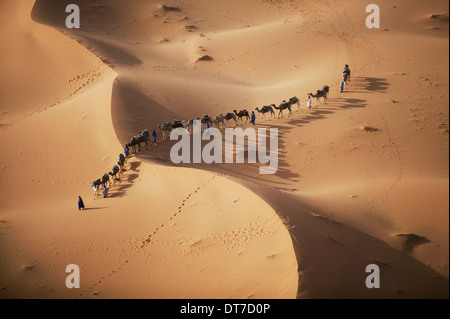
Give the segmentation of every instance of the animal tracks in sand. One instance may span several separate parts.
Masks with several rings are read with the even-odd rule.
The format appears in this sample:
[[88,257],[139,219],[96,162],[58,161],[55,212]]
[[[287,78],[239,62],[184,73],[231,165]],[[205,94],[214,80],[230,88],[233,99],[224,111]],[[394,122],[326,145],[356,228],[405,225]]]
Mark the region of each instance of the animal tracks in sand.
[[[215,177],[214,175],[204,186],[200,187],[199,187],[192,193],[188,194],[188,195],[182,202],[178,207],[177,210],[169,219],[171,222],[178,214],[182,213],[183,208],[188,200],[202,188],[207,186]],[[142,242],[142,244],[141,248],[144,248],[146,244],[150,243],[152,235],[156,235],[157,231],[161,228],[163,228],[165,224],[161,224],[161,226],[156,228],[154,232],[148,236],[148,238]]]
[[96,68],[84,74],[79,75],[67,81],[67,85],[70,89],[71,92],[65,96],[61,97],[56,97],[53,103],[35,110],[11,121],[10,125],[16,124],[27,118],[52,108],[65,102],[69,100],[73,97],[77,95],[80,91],[98,82],[98,80],[105,71],[106,67],[104,64],[99,62]]
[[[267,220],[263,222],[252,222],[248,224],[229,231],[203,234],[201,237],[195,235],[178,237],[170,240],[153,240],[154,249],[163,253],[167,256],[199,256],[207,254],[211,254],[224,253],[241,247],[243,248],[252,241],[261,237],[276,234],[275,220]],[[245,254],[245,249],[242,249],[235,254],[241,256]],[[170,252],[164,247],[171,247]]]
[[[154,241],[153,239],[162,228],[164,228],[167,223],[164,223],[157,227],[156,227],[152,233],[148,235],[146,239],[142,240],[140,245],[134,246],[134,254],[119,264],[119,266],[105,275],[101,276],[99,280],[95,282],[88,288],[81,293],[80,292],[80,296],[87,295],[99,295],[98,291],[92,291],[105,280],[111,277],[121,271],[129,262],[130,258],[135,258],[144,251],[143,249]],[[198,187],[183,200],[174,213],[168,220],[171,221],[179,214],[183,212],[183,208],[188,201],[196,194],[203,188],[205,188],[208,184],[214,180],[215,176],[214,176],[206,182],[203,186]]]
[[386,120],[383,115],[384,114],[379,113],[379,115],[385,127],[385,131],[387,135],[388,140],[394,151],[398,161],[399,165],[399,170],[398,175],[396,179],[392,185],[387,189],[385,193],[374,199],[373,202],[381,200],[384,197],[390,194],[390,193],[401,181],[403,177],[404,173],[404,163],[402,159],[399,146],[393,138]]

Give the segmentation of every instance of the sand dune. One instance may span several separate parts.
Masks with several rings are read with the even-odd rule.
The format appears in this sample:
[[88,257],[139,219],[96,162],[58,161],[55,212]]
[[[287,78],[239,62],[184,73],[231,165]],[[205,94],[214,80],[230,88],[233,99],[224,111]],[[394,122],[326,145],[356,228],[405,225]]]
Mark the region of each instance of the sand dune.
[[[0,63],[0,138],[5,151],[0,163],[0,247],[0,298],[448,298],[448,189],[448,1],[378,1],[382,12],[382,29],[369,31],[364,24],[367,14],[359,1],[265,1],[174,1],[163,4],[157,1],[79,1],[82,17],[81,30],[68,30],[64,25],[66,1],[49,0],[0,2],[2,25]],[[279,128],[279,167],[276,175],[259,175],[258,164],[173,165],[168,156],[173,142],[165,141],[130,158],[121,179],[110,187],[110,198],[94,198],[90,183],[112,168],[124,146],[140,129],[152,129],[165,121],[182,120],[281,103],[294,95],[300,98],[300,109],[291,116],[258,123],[258,127]],[[327,84],[331,87],[329,102],[306,109],[306,95]],[[365,267],[373,262],[381,268],[381,289],[365,288]],[[81,289],[65,288],[66,264],[77,263],[81,270]],[[337,91],[344,63],[352,67],[352,80],[343,94]],[[82,196],[88,209],[79,213],[76,204],[77,195]]]

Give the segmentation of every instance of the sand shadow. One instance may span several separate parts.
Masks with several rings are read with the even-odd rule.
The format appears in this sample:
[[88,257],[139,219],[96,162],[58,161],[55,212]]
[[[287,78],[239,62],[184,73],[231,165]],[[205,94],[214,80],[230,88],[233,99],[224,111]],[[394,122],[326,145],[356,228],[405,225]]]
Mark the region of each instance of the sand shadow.
[[[137,154],[138,157],[153,161],[166,166],[173,166],[197,169],[201,169],[238,178],[247,179],[257,182],[265,182],[274,187],[287,190],[288,186],[291,181],[296,181],[300,178],[299,174],[290,170],[286,163],[286,158],[285,143],[281,138],[278,142],[278,165],[277,172],[269,177],[260,174],[260,167],[268,166],[267,164],[253,163],[248,163],[248,151],[244,152],[244,159],[245,163],[236,163],[235,157],[232,164],[226,163],[222,155],[222,159],[223,163],[217,163],[207,164],[202,162],[197,164],[192,163],[192,153],[191,156],[191,163],[186,163],[174,164],[170,157],[170,153],[172,146],[178,141],[173,141],[167,140],[157,146]],[[225,154],[225,137],[223,134],[222,141],[222,154]],[[210,141],[201,141],[201,149],[204,149],[204,146]],[[279,132],[285,130],[288,126],[286,125],[282,127],[278,127]],[[248,140],[246,139],[245,146],[247,151],[248,149]],[[258,129],[264,127],[264,125],[258,125]],[[240,126],[245,130],[248,126]],[[269,142],[267,146],[270,151]],[[284,133],[278,133],[281,135]]]
[[[73,28],[68,30],[65,19],[69,13],[65,13],[67,5],[72,4],[74,1],[66,0],[36,0],[31,12],[31,16],[33,20],[39,23],[57,28],[62,33],[74,39],[95,55],[100,56],[103,62],[112,67],[116,65],[125,65],[130,66],[142,64],[141,60],[129,53],[123,48],[116,44],[113,44],[115,39],[111,37],[111,41],[104,41],[100,39],[105,37],[105,33],[100,31],[103,27],[99,24],[104,20],[115,21],[114,10],[109,10],[106,6],[100,5],[88,0],[78,0],[76,3],[80,9],[81,22],[80,29]],[[58,11],[62,14],[53,14]]]
[[350,85],[348,86],[349,90],[344,90],[344,92],[351,93],[365,93],[372,92],[385,93],[390,86],[386,78],[364,77],[355,77],[351,83],[356,83],[355,88]]
[[344,98],[339,102],[341,102],[339,107],[343,109],[363,108],[364,108],[369,104],[365,103],[368,101],[362,99],[348,98]]
[[84,208],[83,211],[98,210],[106,209],[108,207],[87,207],[89,208]]
[[110,191],[107,197],[114,198],[121,198],[125,196],[128,189],[131,188],[139,176],[139,168],[143,162],[135,162],[128,163],[128,166],[122,175],[120,179],[115,181],[114,185],[110,186]]
[[122,145],[129,143],[132,136],[137,135],[139,131],[146,129],[151,133],[154,128],[155,130],[160,123],[160,119],[174,119],[178,117],[177,114],[167,109],[163,106],[152,99],[147,95],[141,92],[131,80],[121,77],[117,77],[113,84],[111,103],[111,110],[114,129],[118,138]]
[[[449,298],[449,279],[417,260],[405,251],[396,249],[379,239],[334,220],[325,213],[316,208],[304,203],[300,198],[250,182],[245,182],[245,186],[267,201],[285,223],[290,233],[297,259],[299,277],[297,298],[327,299],[331,298],[338,299],[349,298],[354,299],[393,298]],[[364,283],[368,275],[365,271],[368,264],[376,264],[380,267],[381,277],[381,287],[377,289],[368,289]]]
[[[323,119],[343,109],[361,108],[365,108],[367,104],[366,100],[351,98],[341,98],[337,99],[331,99],[327,104],[319,105],[311,109],[302,111],[298,117],[298,112],[296,112],[284,122],[259,123],[254,126],[250,124],[235,126],[244,130],[247,128],[277,128],[280,137],[278,140],[278,167],[276,173],[272,175],[261,175],[259,169],[263,165],[248,163],[248,155],[244,156],[245,163],[241,164],[232,163],[233,165],[222,163],[217,163],[207,164],[203,163],[197,164],[173,164],[170,158],[170,151],[176,141],[165,140],[156,147],[151,147],[147,150],[136,154],[136,156],[150,160],[166,166],[173,166],[202,169],[230,176],[238,179],[249,180],[255,182],[264,182],[265,185],[288,191],[292,191],[291,183],[298,182],[301,176],[295,169],[288,164],[287,158],[289,150],[287,147],[287,140],[282,138],[295,129],[306,125],[314,121]],[[202,149],[210,141],[202,141]],[[225,144],[223,136],[223,145]]]
[[[130,66],[142,64],[142,61],[138,58],[132,55],[127,52],[122,48],[109,42],[104,41],[99,38],[94,37],[83,33],[78,33],[73,35],[81,45],[92,51],[95,55],[100,57],[103,62],[110,67],[114,67],[116,64],[121,65],[126,65]],[[94,51],[90,48],[95,48],[95,51]]]
[[420,236],[415,234],[397,234],[396,236],[399,240],[401,246],[403,250],[410,253],[417,247],[431,242],[430,240],[425,237]]

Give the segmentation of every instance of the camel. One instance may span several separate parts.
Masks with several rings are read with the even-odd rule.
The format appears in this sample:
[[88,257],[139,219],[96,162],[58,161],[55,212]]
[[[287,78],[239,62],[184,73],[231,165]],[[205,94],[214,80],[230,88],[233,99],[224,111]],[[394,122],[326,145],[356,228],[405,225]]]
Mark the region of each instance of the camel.
[[223,114],[218,115],[220,116],[216,116],[216,118],[211,122],[216,125],[218,129],[220,129],[224,127],[224,118]]
[[127,145],[132,147],[134,153],[136,153],[136,146],[138,146],[138,151],[141,151],[141,143],[145,143],[146,145],[146,149],[148,146],[148,140],[144,135],[141,135],[137,136],[133,136],[130,143]]
[[159,125],[156,127],[162,131],[162,140],[165,140],[167,136],[167,132],[170,137],[170,131],[171,133],[172,129],[181,128],[185,128],[186,126],[186,125],[185,121],[174,120],[174,123],[166,122],[161,126],[162,125]]
[[317,101],[319,101],[321,105],[322,103],[320,100],[321,97],[322,99],[323,97],[324,101],[325,104],[328,98],[329,88],[326,84],[322,89],[318,90],[317,90],[316,94],[308,93],[308,96],[310,96],[314,98],[316,98],[316,107],[317,105]]
[[208,123],[211,127],[212,122],[212,118],[208,115],[204,115],[202,119],[201,120],[202,127],[204,125],[205,127]]
[[295,96],[291,98],[290,97],[289,101],[288,101],[291,106],[295,104],[297,104],[297,111],[298,111],[300,107],[300,103],[299,99]]
[[162,140],[165,140],[166,138],[166,132],[167,132],[171,133],[170,132],[172,129],[172,124],[168,122],[166,122],[161,126],[162,125],[158,125],[158,130],[159,128],[162,132]]
[[195,119],[191,119],[187,124],[187,126],[186,124],[189,134],[191,135],[195,133],[199,133],[200,132],[195,132],[193,131],[194,125],[194,121],[196,120],[200,121],[200,118],[198,117]]
[[101,185],[103,186],[107,186],[108,182],[110,186],[110,180],[109,175],[110,174],[106,173],[102,176],[101,181]]
[[279,107],[273,104],[272,105],[275,109],[279,110],[278,118],[283,117],[283,110],[287,109],[288,111],[288,116],[290,116],[292,114],[291,105],[288,101],[287,103],[285,100],[279,105]]
[[148,129],[146,129],[139,132],[140,137],[141,136],[143,136],[147,138],[148,139],[150,139],[150,135]]
[[150,134],[149,136],[148,130],[143,130],[145,131],[140,131],[138,136],[137,136],[139,144],[139,149],[140,151],[140,147],[141,143],[145,143],[146,147],[145,146],[146,150],[148,147],[148,143],[150,139]]
[[119,156],[119,159],[118,164],[121,169],[124,169],[125,162],[125,158],[124,154],[121,153]]
[[181,128],[185,128],[186,126],[185,121],[174,120],[174,123],[172,125],[172,129]]
[[237,123],[236,116],[235,114],[230,112],[231,113],[227,113],[224,117],[224,119],[228,125],[228,123],[232,118],[234,121],[236,126]]
[[131,142],[128,144],[127,145],[129,148],[130,146],[134,154],[136,153],[136,146],[138,146],[140,152],[140,140],[138,136],[134,136],[131,138]]
[[140,131],[138,136],[139,136],[142,142],[145,142],[146,146],[146,148],[148,147],[148,143],[150,140],[150,135],[148,129],[146,129],[141,131]]
[[[107,173],[114,179],[112,180],[116,180],[117,173],[118,175],[120,171],[119,166],[115,165],[114,165],[111,172]],[[120,175],[119,178],[120,180]]]
[[270,119],[272,119],[272,116],[275,117],[275,112],[274,112],[272,107],[270,106],[263,106],[261,109],[261,110],[257,107],[254,109],[258,112],[261,113],[260,123],[262,120],[264,116],[264,121],[266,120],[265,115],[266,117],[266,113],[270,113]]
[[241,126],[243,123],[243,119],[241,118],[246,117],[246,124],[249,121],[250,117],[248,111],[244,109],[245,110],[240,110],[239,113],[235,110],[233,111],[237,117],[241,122]]
[[94,198],[93,198],[95,201],[97,194],[97,192],[100,187],[101,183],[101,181],[102,180],[98,179],[96,180],[91,183],[91,187],[93,187],[94,194]]
[[345,84],[346,86],[348,81],[349,82],[350,82],[351,72],[348,65],[346,63],[343,73],[343,80]]

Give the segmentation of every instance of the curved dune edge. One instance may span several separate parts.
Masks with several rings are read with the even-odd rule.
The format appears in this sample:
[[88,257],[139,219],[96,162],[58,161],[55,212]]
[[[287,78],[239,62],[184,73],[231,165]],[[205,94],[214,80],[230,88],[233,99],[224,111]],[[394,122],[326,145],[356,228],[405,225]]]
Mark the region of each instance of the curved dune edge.
[[[12,42],[13,36],[33,34],[35,47],[30,53],[45,47],[65,56],[65,61],[57,60],[40,70],[43,83],[47,72],[53,80],[44,88],[51,96],[41,98],[44,105],[55,99],[61,101],[49,108],[30,110],[28,106],[33,104],[35,86],[28,87],[27,97],[19,103],[25,107],[10,111],[11,123],[0,130],[0,137],[11,154],[1,160],[2,176],[0,187],[2,192],[1,221],[0,298],[89,298],[97,296],[104,298],[295,298],[298,280],[296,259],[289,233],[273,209],[255,194],[236,183],[210,173],[190,169],[168,168],[135,159],[130,160],[121,182],[110,188],[111,198],[94,200],[88,182],[111,168],[121,150],[112,125],[110,99],[116,73],[100,65],[99,60],[75,42],[46,27],[26,19],[26,28],[6,39]],[[71,72],[77,72],[79,54],[88,67],[96,79],[90,80],[75,76],[82,88],[70,95]],[[70,290],[65,287],[65,266],[76,263],[81,269],[81,290]],[[22,16],[31,10],[33,0],[19,5],[10,4],[3,12],[13,12]],[[79,213],[76,207],[77,194],[82,196],[88,209]],[[52,92],[53,81],[70,83]],[[61,67],[65,70],[61,76],[58,71]],[[11,49],[21,50],[20,45]]]

